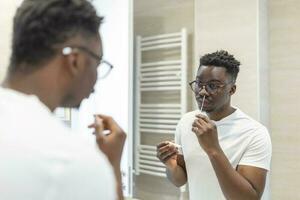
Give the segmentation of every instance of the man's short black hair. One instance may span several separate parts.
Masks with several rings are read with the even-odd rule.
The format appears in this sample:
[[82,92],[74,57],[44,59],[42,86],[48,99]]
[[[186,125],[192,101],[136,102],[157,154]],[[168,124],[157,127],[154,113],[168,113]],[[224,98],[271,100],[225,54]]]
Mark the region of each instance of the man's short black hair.
[[[85,0],[24,0],[20,7],[18,8],[14,18],[12,45],[12,51],[9,69],[11,73],[18,71],[31,71],[37,69],[40,64],[48,60],[55,55],[56,51],[54,47],[63,43],[75,36],[80,34],[84,37],[87,38],[98,35],[100,25],[103,18],[98,16],[94,7],[89,1]],[[21,64],[27,67],[21,68]]]
[[234,56],[230,54],[226,51],[225,50],[221,50],[212,53],[206,54],[200,58],[200,64],[199,68],[202,66],[211,66],[222,67],[226,68],[227,73],[228,73],[232,76],[233,80],[234,81],[235,81],[239,72],[239,70],[240,62],[234,58]]

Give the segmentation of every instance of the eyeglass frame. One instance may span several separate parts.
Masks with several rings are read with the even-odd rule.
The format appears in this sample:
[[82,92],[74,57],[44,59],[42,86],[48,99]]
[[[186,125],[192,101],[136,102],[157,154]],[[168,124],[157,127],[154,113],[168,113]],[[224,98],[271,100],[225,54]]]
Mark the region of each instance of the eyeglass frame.
[[[224,88],[225,86],[235,82],[233,79],[232,81],[231,81],[227,83],[215,84],[217,85],[217,89],[216,87],[215,92],[209,92],[209,90],[207,90],[207,85],[208,85],[212,82],[214,81],[210,81],[206,83],[202,83],[202,87],[198,87],[199,88],[198,94],[202,89],[206,88],[205,89],[208,93],[214,95],[212,94],[217,94],[221,88]],[[189,83],[190,87],[193,92],[195,93],[198,91],[194,91],[193,86],[191,86],[195,83],[198,86],[199,86],[199,82],[201,81],[195,80],[190,82]]]
[[110,72],[114,67],[111,63],[103,59],[99,56],[87,48],[83,46],[66,46],[68,47],[63,47],[62,50],[62,54],[65,55],[70,55],[74,49],[76,49],[81,50],[85,52],[90,56],[96,60],[98,65],[101,65],[99,64],[104,63],[108,65],[109,67],[109,69],[107,73],[103,76],[98,79],[102,79],[106,77],[107,77]]

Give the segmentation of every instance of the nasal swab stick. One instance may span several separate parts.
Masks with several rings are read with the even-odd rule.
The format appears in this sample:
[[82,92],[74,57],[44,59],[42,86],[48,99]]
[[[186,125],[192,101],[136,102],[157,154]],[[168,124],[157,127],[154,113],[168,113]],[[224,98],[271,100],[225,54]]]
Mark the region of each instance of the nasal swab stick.
[[202,112],[204,104],[205,98],[207,96],[204,96],[202,100],[202,104],[200,110],[200,112]]

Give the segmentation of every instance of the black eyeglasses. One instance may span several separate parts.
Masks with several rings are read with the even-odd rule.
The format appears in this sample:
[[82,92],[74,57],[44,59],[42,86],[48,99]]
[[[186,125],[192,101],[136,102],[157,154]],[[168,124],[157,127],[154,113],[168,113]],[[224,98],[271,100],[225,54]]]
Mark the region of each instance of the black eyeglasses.
[[85,47],[81,46],[74,46],[70,47],[64,47],[62,50],[62,54],[65,55],[69,55],[76,49],[81,50],[83,51],[96,60],[98,65],[101,65],[97,68],[99,69],[98,78],[101,79],[102,79],[108,76],[108,75],[113,68],[113,65],[108,62],[109,61],[104,60],[99,56],[91,51]]
[[189,83],[189,84],[191,88],[194,93],[199,93],[202,89],[206,88],[204,89],[210,94],[215,94],[220,91],[220,89],[233,82],[234,81],[232,81],[228,83],[221,83],[210,81],[212,82],[204,83],[199,82],[201,81],[195,80]]

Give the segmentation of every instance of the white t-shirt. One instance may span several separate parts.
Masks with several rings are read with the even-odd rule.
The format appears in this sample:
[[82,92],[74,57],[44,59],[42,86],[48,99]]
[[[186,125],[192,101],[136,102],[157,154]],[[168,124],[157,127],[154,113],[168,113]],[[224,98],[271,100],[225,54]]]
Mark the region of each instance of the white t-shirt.
[[[236,108],[235,112],[219,121],[215,121],[217,126],[219,142],[221,147],[234,169],[239,165],[244,165],[253,166],[265,169],[270,171],[270,166],[272,150],[270,138],[269,134],[266,128],[262,125],[245,114],[240,110]],[[220,187],[214,170],[207,155],[201,147],[194,132],[191,131],[192,127],[192,124],[196,118],[195,115],[200,113],[200,111],[193,111],[184,115],[178,124],[176,131],[175,140],[176,143],[181,145],[185,161],[188,178],[189,191],[190,195],[190,200],[220,200],[225,199]],[[268,196],[268,184],[265,188],[264,196]]]
[[39,101],[38,97],[25,95],[12,90],[6,89],[0,87],[0,200],[81,200],[85,199],[92,200],[116,200],[116,193],[115,180],[112,168],[105,155],[97,149],[94,136],[86,134],[78,134],[74,133],[60,121],[56,119],[47,107]]

